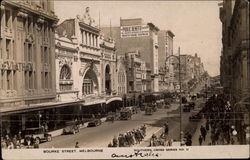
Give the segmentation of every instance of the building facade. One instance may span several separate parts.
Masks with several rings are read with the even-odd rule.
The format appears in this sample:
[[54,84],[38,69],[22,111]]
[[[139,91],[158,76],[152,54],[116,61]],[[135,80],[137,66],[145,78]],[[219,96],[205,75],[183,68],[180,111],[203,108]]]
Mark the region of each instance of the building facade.
[[117,91],[118,95],[123,96],[126,94],[127,94],[127,80],[126,65],[125,57],[123,56],[117,56],[117,77],[116,75],[117,81],[116,79],[117,83]]
[[117,58],[115,50],[115,44],[114,40],[110,38],[106,39],[105,40],[104,36],[100,36],[100,40],[101,56],[101,79],[102,89],[102,93],[109,95],[113,94],[113,95],[117,94],[116,86],[117,81],[115,81],[116,73],[117,62]]
[[229,99],[233,106],[233,111],[240,113],[234,115],[235,119],[234,121],[236,129],[239,133],[237,136],[240,143],[244,144],[249,142],[246,141],[246,127],[249,127],[249,122],[250,90],[250,69],[249,36],[249,2],[244,0],[235,1],[231,0],[225,0],[219,4],[220,8],[220,19],[222,23],[222,42],[223,46],[222,50],[220,71],[221,71],[220,79],[224,90],[224,94],[228,95]]
[[1,2],[0,23],[1,21],[0,40],[0,67],[0,96],[1,114],[3,117],[3,133],[6,134],[16,133],[26,127],[32,125],[27,123],[28,119],[34,119],[34,117],[21,113],[28,112],[37,108],[42,108],[41,104],[47,103],[55,101],[56,95],[55,58],[55,48],[54,27],[58,20],[54,13],[54,5],[52,1],[47,1],[42,0],[38,1],[5,1]]

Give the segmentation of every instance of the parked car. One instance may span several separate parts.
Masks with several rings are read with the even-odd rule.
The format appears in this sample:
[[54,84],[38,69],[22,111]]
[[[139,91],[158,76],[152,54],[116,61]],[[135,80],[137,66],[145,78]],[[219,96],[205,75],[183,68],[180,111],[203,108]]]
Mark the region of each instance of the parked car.
[[109,113],[106,119],[106,121],[110,121],[119,120],[119,114],[118,114],[114,112],[110,113]]
[[74,134],[80,132],[80,125],[76,123],[78,122],[75,121],[68,121],[67,123],[66,121],[66,126],[63,130],[63,134],[71,133]]
[[88,124],[88,127],[92,127],[101,125],[102,123],[100,119],[95,119],[91,120]]
[[190,112],[190,106],[188,105],[184,105],[183,108],[183,112]]
[[145,112],[146,115],[152,115],[153,113],[153,108],[151,107],[146,107]]
[[51,141],[52,139],[52,135],[47,133],[48,132],[45,132],[44,128],[38,127],[36,128],[26,128],[26,129],[22,131],[24,138],[25,142],[23,143],[27,144],[27,139],[30,139],[33,135],[33,139],[34,138],[36,143],[39,144],[42,142],[47,141]]
[[202,115],[198,113],[199,114],[195,114],[189,117],[189,121],[193,121],[196,122],[201,120],[202,119]]
[[189,107],[192,109],[194,109],[195,106],[195,102],[188,102]]
[[120,120],[128,120],[132,118],[132,114],[130,110],[124,110],[120,112]]

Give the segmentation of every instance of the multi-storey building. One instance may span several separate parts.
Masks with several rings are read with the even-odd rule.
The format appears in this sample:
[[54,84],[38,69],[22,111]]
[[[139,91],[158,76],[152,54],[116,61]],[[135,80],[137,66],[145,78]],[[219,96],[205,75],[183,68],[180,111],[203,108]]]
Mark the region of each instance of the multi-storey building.
[[117,73],[116,69],[116,65],[115,42],[110,38],[104,38],[104,36],[100,36],[100,29],[94,25],[94,20],[90,17],[89,10],[88,6],[83,16],[78,15],[73,19],[68,19],[59,24],[57,28],[57,32],[59,36],[65,35],[64,37],[69,39],[73,42],[74,48],[78,52],[74,57],[74,62],[75,67],[73,72],[74,74],[74,80],[73,82],[75,87],[74,90],[77,91],[77,97],[79,100],[83,100],[82,107],[76,107],[76,111],[77,111],[83,115],[91,113],[93,114],[102,113],[106,112],[113,101],[122,101],[121,97],[117,97],[111,96],[116,94],[116,83],[115,78]]
[[1,24],[0,37],[0,104],[0,110],[3,122],[3,133],[14,134],[26,127],[38,126],[38,123],[31,123],[31,121],[36,122],[39,116],[37,110],[47,107],[50,107],[50,102],[54,101],[56,97],[55,58],[54,27],[58,20],[54,13],[54,5],[52,1],[39,0],[41,1],[5,1],[1,2],[0,20]]
[[152,79],[151,84],[152,91],[158,91],[159,89],[158,78],[159,80],[158,67],[158,39],[157,34],[159,30],[154,24],[150,23],[145,24],[141,18],[136,18],[138,19],[121,19],[120,22],[120,26],[118,27],[103,27],[101,28],[102,32],[113,37],[116,42],[116,44],[117,54],[124,55],[128,52],[132,52],[136,50],[137,50],[142,53],[141,54],[142,60],[146,62],[149,66],[148,66],[151,70],[151,75]]
[[167,31],[165,30],[160,30],[158,33],[159,53],[158,51],[159,57],[159,67],[160,71],[161,69],[166,67],[166,62],[168,61],[168,57],[171,55],[173,55],[173,44],[174,36],[175,36],[172,31],[168,30]]
[[249,2],[245,0],[233,1],[235,0],[225,0],[220,4],[220,19],[222,23],[222,42],[223,46],[221,58],[221,83],[224,89],[224,93],[230,97],[231,102],[233,106],[233,110],[238,112],[239,114],[234,116],[239,120],[235,120],[236,129],[239,133],[238,136],[238,140],[242,143],[246,143],[246,136],[245,129],[249,124],[250,88],[250,64],[249,41]]

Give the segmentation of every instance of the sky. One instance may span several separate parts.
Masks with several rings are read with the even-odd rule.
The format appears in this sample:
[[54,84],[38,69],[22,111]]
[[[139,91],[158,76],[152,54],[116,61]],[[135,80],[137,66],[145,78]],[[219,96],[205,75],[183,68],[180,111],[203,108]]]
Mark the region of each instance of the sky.
[[222,34],[222,26],[219,17],[219,7],[218,5],[221,1],[178,1],[171,0],[171,1],[118,1],[83,1],[61,0],[54,1],[55,12],[59,19],[60,19],[58,25],[66,19],[74,18],[78,15],[83,15],[86,7],[90,7],[90,14],[93,19],[95,19],[96,23],[102,26],[111,26],[119,26],[121,17],[122,19],[129,18],[142,18],[145,23],[151,22],[157,26],[161,30],[170,30],[175,34],[174,41],[174,53],[178,53],[178,47],[180,47],[181,54],[187,54],[194,55],[196,52],[198,56],[200,56],[206,71],[212,76],[219,75],[220,65],[220,59],[222,44],[221,40]]

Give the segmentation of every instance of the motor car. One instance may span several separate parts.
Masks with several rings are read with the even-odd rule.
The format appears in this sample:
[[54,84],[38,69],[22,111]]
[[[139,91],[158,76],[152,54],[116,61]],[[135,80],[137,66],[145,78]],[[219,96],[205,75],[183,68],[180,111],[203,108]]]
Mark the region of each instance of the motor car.
[[195,106],[195,102],[188,102],[189,107],[192,109],[194,109]]
[[65,125],[67,126],[63,129],[63,134],[67,134],[70,133],[74,134],[80,132],[80,125],[78,125],[76,121],[68,121],[68,123],[67,121]]
[[45,133],[45,129],[41,127],[37,127],[35,128],[26,128],[26,129],[22,131],[24,138],[24,143],[27,144],[27,139],[32,137],[32,135],[34,139],[37,144],[38,144],[42,143],[40,142],[49,141],[47,142],[52,141],[52,135],[46,132]]
[[91,120],[88,124],[88,127],[93,127],[101,125],[102,123],[100,119],[95,119]]
[[145,110],[145,115],[152,115],[153,113],[153,108],[151,107],[146,107]]
[[201,120],[202,118],[201,114],[196,114],[194,115],[193,115],[189,117],[189,121],[195,121],[196,122]]
[[130,107],[126,107],[125,110],[130,110],[132,114],[137,114],[138,113],[137,108],[136,106],[128,106]]
[[106,118],[106,121],[110,121],[119,120],[119,114],[114,112],[110,113],[109,113]]
[[190,108],[189,105],[184,105],[183,108],[183,112],[190,112]]
[[127,120],[132,119],[132,114],[130,110],[124,110],[120,112],[120,120]]

